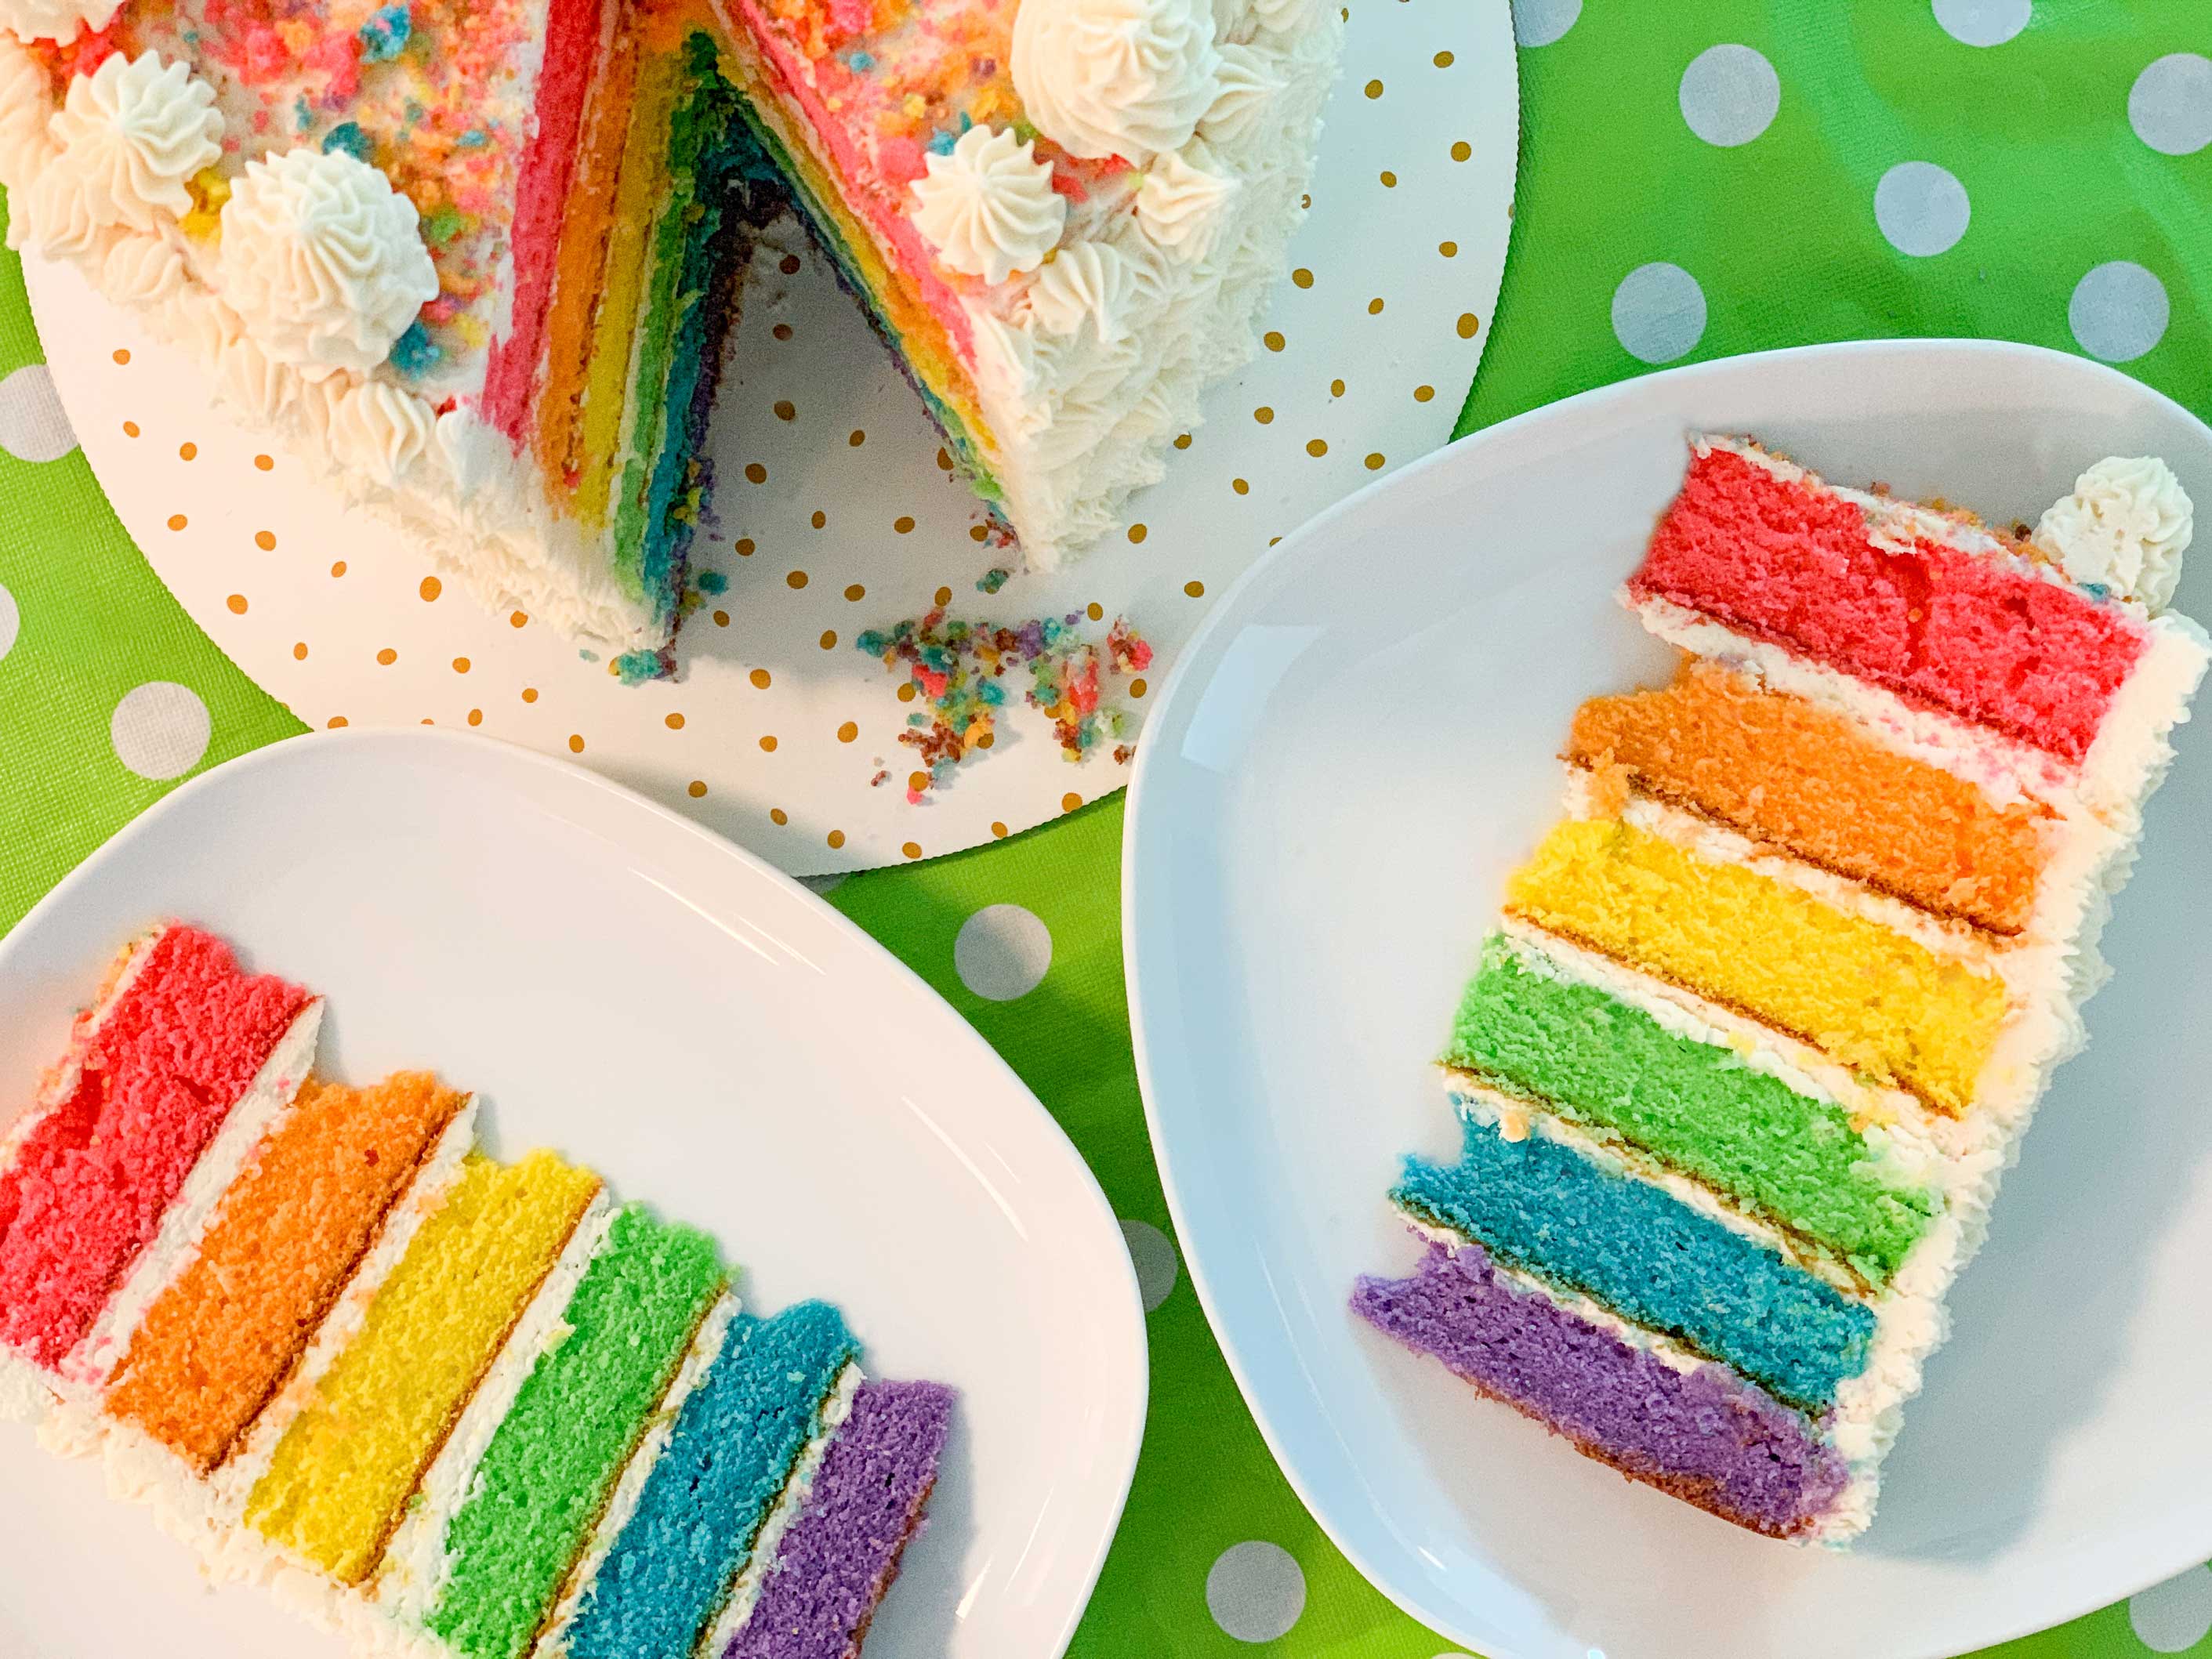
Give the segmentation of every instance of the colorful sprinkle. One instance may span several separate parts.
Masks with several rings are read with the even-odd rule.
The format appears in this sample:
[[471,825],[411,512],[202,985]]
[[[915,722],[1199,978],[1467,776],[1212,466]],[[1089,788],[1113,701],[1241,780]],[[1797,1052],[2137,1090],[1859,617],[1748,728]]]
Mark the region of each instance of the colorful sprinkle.
[[420,319],[411,323],[393,343],[387,359],[397,372],[409,378],[417,378],[434,369],[443,356],[441,349],[433,342]]
[[322,139],[321,149],[325,154],[342,151],[364,162],[373,161],[373,144],[357,122],[347,121],[331,129]]
[[404,50],[412,32],[412,20],[410,7],[395,3],[378,9],[358,30],[363,60],[373,63],[393,60]]
[[1026,672],[1024,701],[1048,717],[1065,759],[1079,763],[1103,744],[1116,742],[1127,733],[1127,713],[1104,701],[1103,682],[1105,676],[1140,672],[1152,664],[1152,649],[1123,619],[1116,619],[1102,641],[1082,637],[1083,613],[1038,618],[1010,628],[949,618],[942,606],[887,630],[868,630],[859,636],[857,647],[906,675],[903,695],[927,699],[927,708],[910,713],[897,740],[916,751],[927,770],[914,774],[905,793],[909,804],[921,805],[927,790],[948,784],[957,764],[994,743],[997,718],[1008,699],[1007,674]]

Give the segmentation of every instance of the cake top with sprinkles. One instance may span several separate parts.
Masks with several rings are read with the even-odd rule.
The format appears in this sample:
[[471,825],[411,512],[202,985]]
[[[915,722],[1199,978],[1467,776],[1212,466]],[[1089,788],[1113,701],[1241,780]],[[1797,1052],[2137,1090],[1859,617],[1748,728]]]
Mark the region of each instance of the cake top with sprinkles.
[[188,63],[213,92],[222,122],[220,158],[190,179],[191,210],[180,217],[185,232],[204,255],[213,254],[220,211],[247,162],[299,147],[346,153],[379,170],[415,206],[440,290],[392,352],[392,368],[422,391],[470,390],[507,308],[509,220],[532,112],[528,94],[545,11],[540,0],[134,0],[104,28],[64,46],[40,46],[61,87],[117,54],[133,59],[148,52]]

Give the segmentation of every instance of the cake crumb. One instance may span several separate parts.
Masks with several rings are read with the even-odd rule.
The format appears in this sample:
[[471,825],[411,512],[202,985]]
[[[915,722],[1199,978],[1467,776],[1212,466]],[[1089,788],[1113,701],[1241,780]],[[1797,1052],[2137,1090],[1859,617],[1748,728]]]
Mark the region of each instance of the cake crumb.
[[1105,684],[1113,677],[1141,672],[1152,663],[1153,649],[1123,618],[1116,617],[1102,640],[1084,636],[1082,612],[1037,618],[1011,626],[953,618],[941,605],[919,617],[860,634],[855,646],[905,678],[908,696],[927,705],[909,714],[898,741],[916,751],[925,765],[909,781],[906,794],[909,805],[921,805],[930,790],[945,785],[959,764],[992,746],[1008,696],[1006,676],[1026,670],[1024,701],[1048,717],[1065,760],[1081,763],[1103,745],[1112,744],[1116,761],[1127,760],[1129,718],[1126,709],[1105,700]]

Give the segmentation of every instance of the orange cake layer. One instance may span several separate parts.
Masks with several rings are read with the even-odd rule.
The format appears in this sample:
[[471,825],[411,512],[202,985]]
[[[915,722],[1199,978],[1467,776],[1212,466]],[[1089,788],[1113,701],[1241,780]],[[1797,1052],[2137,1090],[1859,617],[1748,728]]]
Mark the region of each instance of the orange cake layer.
[[1565,758],[1602,775],[1621,769],[1638,787],[1777,844],[1808,862],[1873,885],[1926,908],[2010,935],[2026,927],[2044,864],[2045,811],[2025,802],[1999,808],[1970,781],[1875,744],[1844,716],[1802,699],[1770,691],[1717,666],[1692,663],[1666,689],[1589,700],[1576,714]]
[[424,1073],[401,1073],[373,1087],[357,1090],[311,1079],[224,1198],[197,1256],[153,1304],[134,1340],[107,1401],[111,1413],[138,1425],[204,1471],[217,1465],[284,1379],[433,1142],[466,1098]]
[[635,31],[624,31],[608,51],[591,95],[550,308],[544,384],[540,400],[537,440],[539,459],[549,477],[571,485],[584,465],[579,436],[598,299],[614,232],[617,183],[629,132],[629,115],[637,79],[639,43]]

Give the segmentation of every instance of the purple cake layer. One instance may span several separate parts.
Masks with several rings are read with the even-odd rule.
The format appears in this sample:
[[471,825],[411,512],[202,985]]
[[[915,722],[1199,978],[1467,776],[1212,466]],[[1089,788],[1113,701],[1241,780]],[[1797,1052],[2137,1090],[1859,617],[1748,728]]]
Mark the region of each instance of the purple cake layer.
[[1805,1533],[1840,1492],[1847,1477],[1842,1459],[1813,1437],[1808,1419],[1717,1364],[1682,1372],[1503,1277],[1479,1245],[1453,1250],[1434,1244],[1413,1276],[1398,1281],[1363,1275],[1351,1300],[1353,1309],[1379,1329],[1562,1435],[1584,1454],[1741,1526],[1776,1537]]
[[919,1528],[948,1431],[955,1392],[942,1384],[921,1382],[868,1382],[856,1392],[851,1413],[831,1442],[805,1504],[784,1536],[754,1611],[726,1650],[724,1659],[848,1659],[857,1654],[869,1621],[896,1571],[900,1553]]

